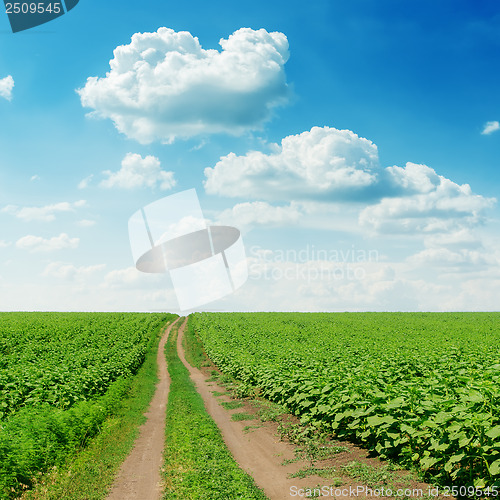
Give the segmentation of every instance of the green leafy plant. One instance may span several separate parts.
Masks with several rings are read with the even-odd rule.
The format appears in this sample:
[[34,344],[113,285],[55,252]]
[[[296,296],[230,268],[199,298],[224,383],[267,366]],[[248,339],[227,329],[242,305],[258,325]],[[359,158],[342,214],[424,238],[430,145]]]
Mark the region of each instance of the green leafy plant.
[[235,413],[231,415],[231,420],[234,421],[252,420],[255,419],[255,415],[244,412],[240,413]]
[[[383,458],[393,460],[406,467],[419,469],[425,477],[443,485],[472,485],[478,488],[500,485],[500,313],[195,313],[190,320],[209,357],[224,373],[241,382],[245,395],[256,393],[286,408],[312,429],[326,430],[339,438],[359,443]],[[282,437],[299,441],[305,431],[283,425],[279,431]]]
[[114,413],[130,389],[132,376],[139,370],[150,347],[157,342],[160,330],[174,315],[162,314],[111,313],[0,313],[0,344],[3,357],[0,372],[0,498],[15,498],[19,492],[31,487],[39,473],[61,465],[98,434],[105,419]]

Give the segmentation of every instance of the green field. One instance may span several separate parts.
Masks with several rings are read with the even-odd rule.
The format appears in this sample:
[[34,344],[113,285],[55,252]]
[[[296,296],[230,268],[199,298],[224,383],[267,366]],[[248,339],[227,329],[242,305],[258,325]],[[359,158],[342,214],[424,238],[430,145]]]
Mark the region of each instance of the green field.
[[106,418],[113,413],[130,389],[130,381],[144,361],[146,354],[157,342],[161,328],[175,315],[165,314],[112,313],[0,313],[0,498],[16,497],[19,492],[32,486],[35,478],[39,473],[63,464],[97,434]]
[[328,430],[338,437],[359,443],[381,456],[424,471],[428,479],[443,484],[486,488],[500,485],[500,313],[197,313],[191,316],[191,325],[202,340],[207,354],[221,370],[248,385],[249,390],[259,388],[261,394],[271,400],[284,405],[305,422]]

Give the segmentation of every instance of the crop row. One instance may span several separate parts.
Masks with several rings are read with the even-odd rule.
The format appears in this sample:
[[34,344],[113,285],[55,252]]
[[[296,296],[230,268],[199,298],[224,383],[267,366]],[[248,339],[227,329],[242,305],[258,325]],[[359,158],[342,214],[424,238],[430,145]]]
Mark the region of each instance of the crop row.
[[304,422],[323,427],[340,437],[360,443],[382,456],[426,471],[428,477],[444,484],[472,485],[481,488],[500,484],[500,314],[347,313],[337,314],[265,313],[204,313],[191,316],[191,324],[203,342],[208,355],[221,369],[251,387],[258,387],[264,396],[286,406]]
[[22,489],[31,486],[36,475],[64,462],[98,432],[107,416],[114,412],[129,389],[132,377],[143,363],[146,353],[157,343],[159,330],[175,316],[166,314],[110,313],[0,313],[0,498],[15,498]]
[[151,315],[108,313],[97,314],[85,313],[0,313],[0,418],[7,418],[23,407],[46,403],[65,410],[78,401],[88,400],[104,393],[113,381],[135,372],[142,363],[152,332],[157,330],[166,320],[165,315]]

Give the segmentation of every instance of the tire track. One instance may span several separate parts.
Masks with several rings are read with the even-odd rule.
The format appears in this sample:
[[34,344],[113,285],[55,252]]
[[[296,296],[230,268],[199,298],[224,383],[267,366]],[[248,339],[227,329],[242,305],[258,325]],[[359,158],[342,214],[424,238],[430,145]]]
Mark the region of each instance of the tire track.
[[115,479],[107,500],[157,500],[161,498],[162,490],[160,470],[163,462],[163,455],[165,436],[165,429],[166,409],[170,384],[170,379],[167,368],[164,352],[164,347],[173,326],[182,318],[178,318],[168,326],[159,343],[157,357],[158,373],[159,381],[156,387],[155,393],[146,414],[147,420],[139,429],[139,435],[135,442],[132,450],[123,463]]
[[[197,390],[202,397],[208,412],[219,427],[226,445],[241,468],[253,477],[256,483],[270,499],[275,500],[290,499],[290,488],[299,484],[299,480],[287,477],[291,469],[280,465],[284,458],[294,458],[294,446],[284,442],[278,441],[274,433],[265,427],[257,429],[249,435],[243,432],[243,428],[248,422],[236,422],[231,420],[231,414],[220,405],[218,400],[212,393],[216,386],[207,384],[206,378],[201,371],[193,367],[186,361],[182,341],[187,318],[178,332],[177,345],[178,355],[185,366],[188,370]],[[299,468],[296,464],[292,464],[293,469]]]

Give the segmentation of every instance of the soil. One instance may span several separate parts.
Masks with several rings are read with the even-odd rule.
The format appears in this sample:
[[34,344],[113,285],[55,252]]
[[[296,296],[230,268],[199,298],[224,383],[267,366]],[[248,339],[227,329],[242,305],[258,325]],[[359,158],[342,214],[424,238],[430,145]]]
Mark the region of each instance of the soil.
[[165,331],[159,343],[157,358],[159,380],[156,387],[155,393],[145,416],[148,420],[139,428],[139,435],[130,454],[123,463],[115,480],[107,500],[160,500],[162,493],[160,470],[162,466],[165,435],[166,410],[170,381],[164,355],[164,347],[169,334],[173,326],[179,319],[169,325]]

